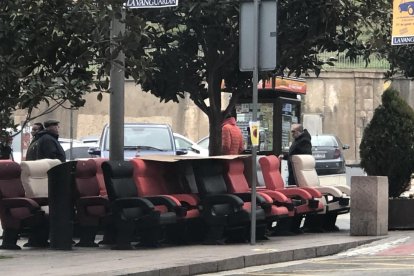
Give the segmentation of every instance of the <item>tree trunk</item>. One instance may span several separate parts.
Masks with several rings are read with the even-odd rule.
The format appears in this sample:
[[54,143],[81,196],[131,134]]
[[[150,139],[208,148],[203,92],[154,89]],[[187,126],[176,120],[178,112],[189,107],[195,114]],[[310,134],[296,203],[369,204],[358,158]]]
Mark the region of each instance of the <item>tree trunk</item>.
[[210,135],[209,142],[209,154],[210,156],[214,156],[221,155],[222,153],[222,144],[221,137],[222,133],[221,124],[221,117],[219,118],[214,118],[210,117],[209,122],[209,131]]

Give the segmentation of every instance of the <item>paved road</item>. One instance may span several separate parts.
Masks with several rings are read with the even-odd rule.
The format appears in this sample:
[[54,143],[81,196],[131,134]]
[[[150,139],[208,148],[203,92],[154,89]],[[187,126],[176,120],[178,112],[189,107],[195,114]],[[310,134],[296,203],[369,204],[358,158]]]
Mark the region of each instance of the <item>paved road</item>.
[[383,240],[366,245],[337,254],[333,256],[284,263],[244,269],[225,272],[219,275],[243,275],[255,276],[274,275],[289,275],[322,276],[326,275],[335,276],[363,276],[370,275],[381,276],[414,275],[414,233],[411,231],[406,233],[402,232],[397,238]]

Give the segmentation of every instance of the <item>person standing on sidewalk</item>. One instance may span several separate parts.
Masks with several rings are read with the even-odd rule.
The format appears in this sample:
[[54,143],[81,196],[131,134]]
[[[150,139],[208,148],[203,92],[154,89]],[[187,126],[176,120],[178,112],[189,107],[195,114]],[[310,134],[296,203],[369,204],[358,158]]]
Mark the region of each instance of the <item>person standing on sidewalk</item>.
[[242,133],[240,129],[236,124],[236,119],[234,114],[228,114],[225,118],[222,124],[222,155],[236,155],[242,153],[244,149]]
[[13,138],[11,137],[4,137],[6,138],[2,138],[0,142],[0,159],[4,160],[8,160],[9,159],[14,160],[13,155],[12,144]]
[[26,154],[25,160],[36,160],[37,156],[37,143],[34,142],[39,138],[36,134],[44,130],[44,127],[42,123],[40,123],[38,122],[33,124],[30,134],[31,134],[32,138],[28,147]]
[[26,160],[36,160],[49,158],[50,159],[58,159],[62,162],[66,162],[66,157],[63,149],[58,140],[59,134],[59,121],[51,119],[44,122],[45,129],[40,131],[36,133],[34,139],[30,145],[27,153]]
[[304,154],[312,154],[311,136],[307,130],[303,128],[302,124],[291,124],[291,134],[294,139],[291,145],[288,153],[283,155],[279,155],[278,157],[288,161],[288,174],[289,172],[288,181],[288,185],[297,185],[294,175],[293,170],[291,159],[291,156],[295,155]]

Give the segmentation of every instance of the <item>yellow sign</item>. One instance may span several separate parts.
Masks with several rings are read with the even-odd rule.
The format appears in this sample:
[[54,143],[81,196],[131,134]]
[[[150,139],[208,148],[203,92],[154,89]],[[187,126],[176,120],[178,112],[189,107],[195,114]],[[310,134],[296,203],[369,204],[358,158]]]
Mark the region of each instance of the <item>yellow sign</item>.
[[253,146],[258,146],[259,144],[259,132],[260,122],[256,121],[255,122],[251,121],[249,122],[250,130],[250,134],[252,145]]
[[414,1],[402,0],[393,0],[393,11],[392,34],[392,45],[397,45],[414,44]]

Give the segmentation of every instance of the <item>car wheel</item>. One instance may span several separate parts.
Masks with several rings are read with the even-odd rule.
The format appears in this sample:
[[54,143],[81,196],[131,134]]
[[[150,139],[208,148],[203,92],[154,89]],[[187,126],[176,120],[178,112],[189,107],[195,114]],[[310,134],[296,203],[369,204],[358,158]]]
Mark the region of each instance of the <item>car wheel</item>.
[[413,6],[409,6],[408,9],[408,13],[409,15],[413,15],[414,13],[414,7]]

